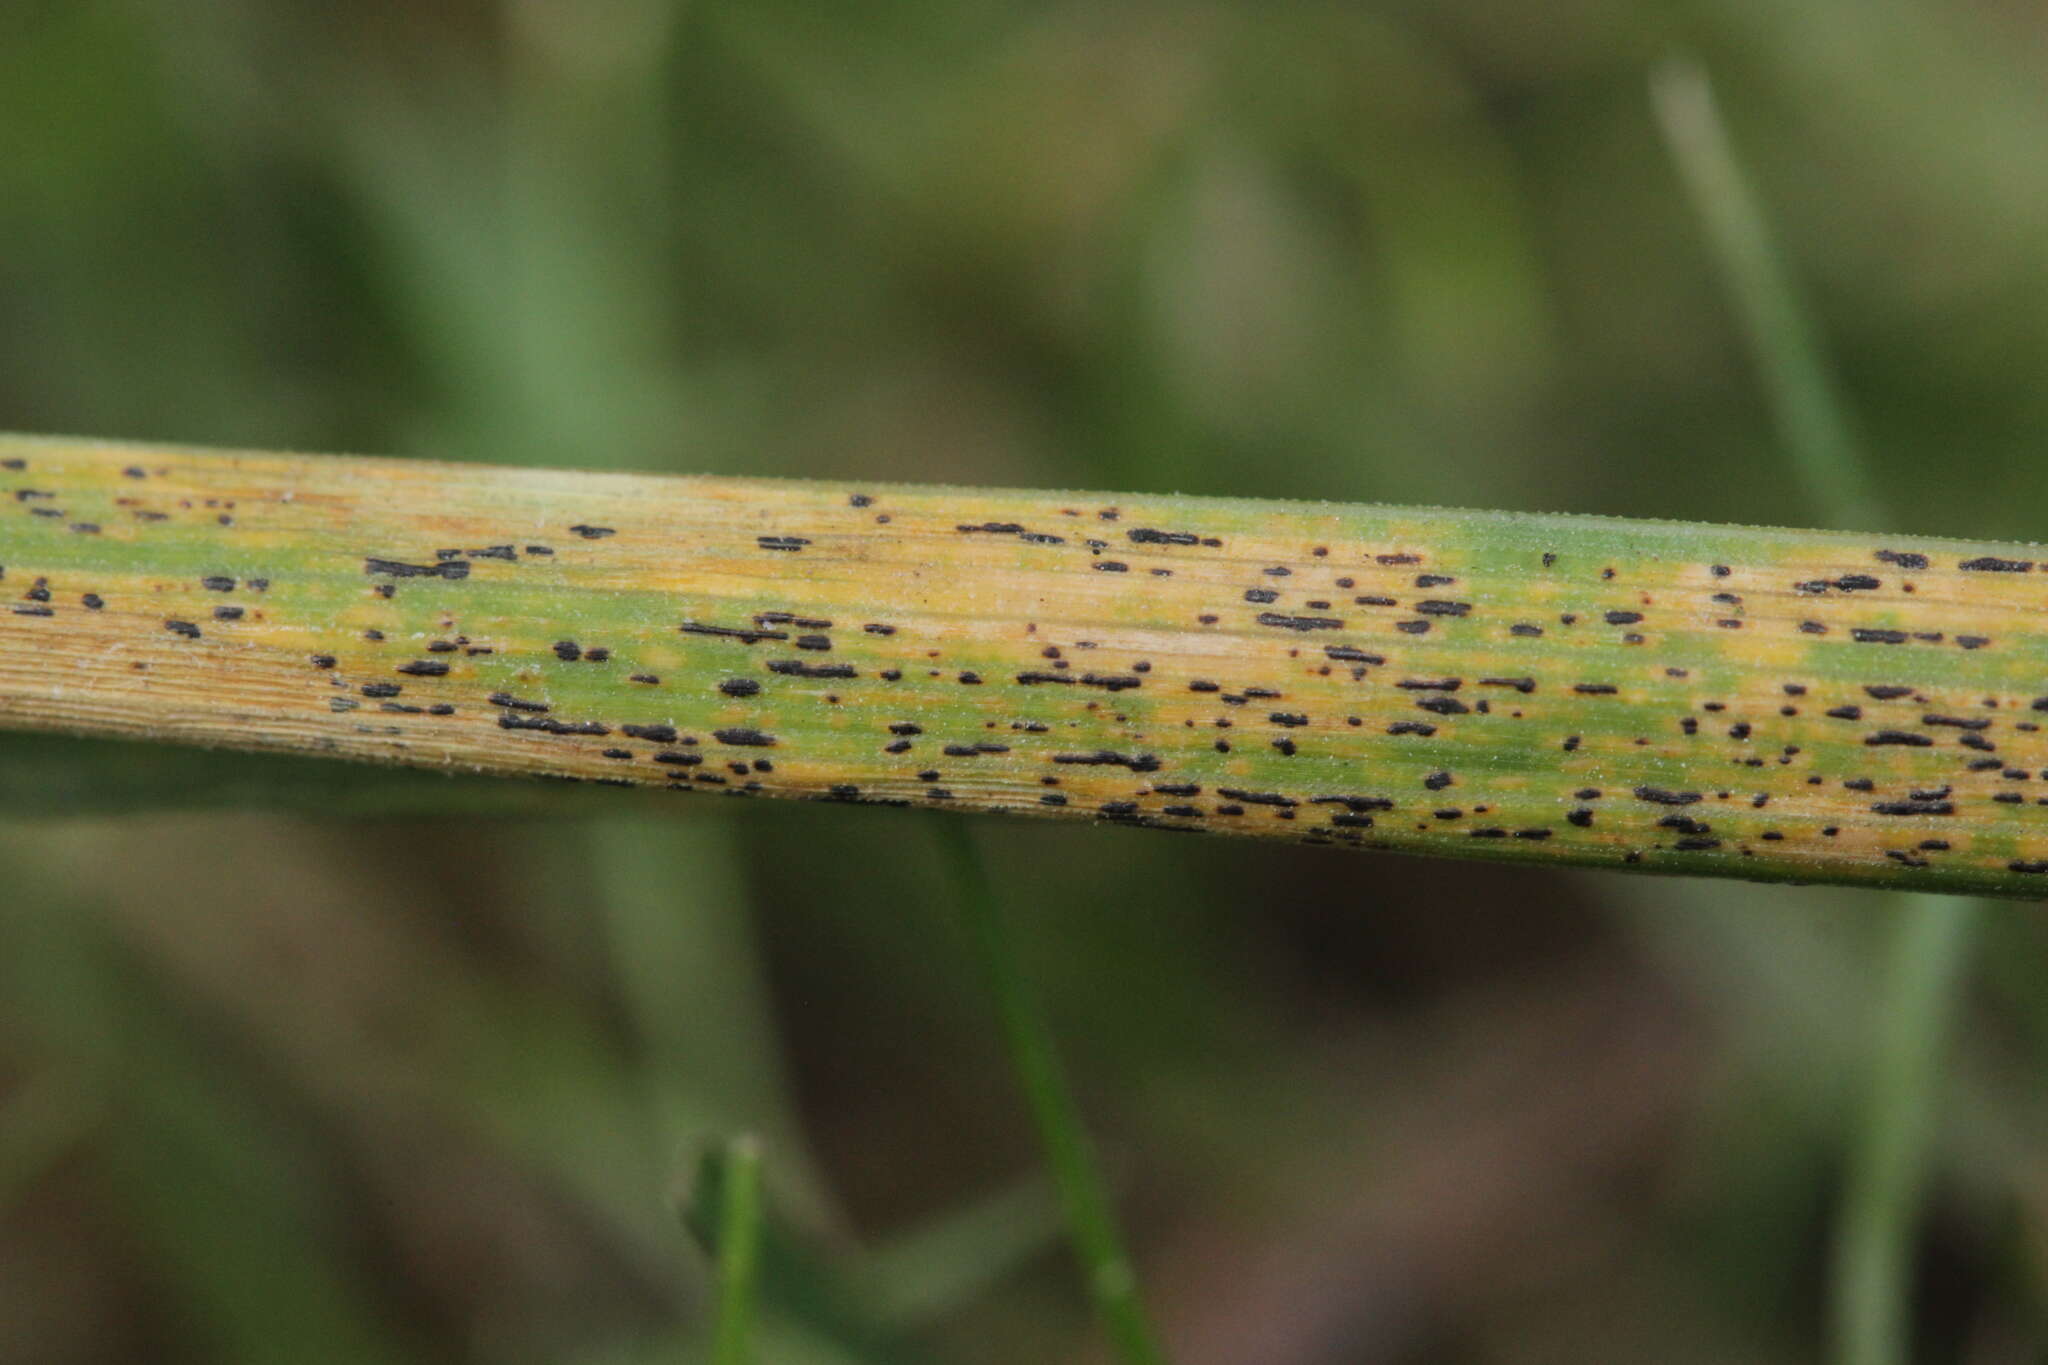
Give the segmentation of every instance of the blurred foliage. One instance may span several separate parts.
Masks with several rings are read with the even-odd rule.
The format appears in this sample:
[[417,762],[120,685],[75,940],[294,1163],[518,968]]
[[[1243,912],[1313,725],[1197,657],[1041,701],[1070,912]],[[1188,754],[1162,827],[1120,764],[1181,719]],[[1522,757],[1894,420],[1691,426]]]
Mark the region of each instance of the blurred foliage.
[[[1651,121],[1647,73],[1675,48],[1702,60],[1831,350],[1879,485],[1926,532],[2026,539],[2048,507],[2039,454],[2048,424],[2048,27],[2030,6],[1897,0],[1307,4],[569,0],[18,0],[0,7],[0,428],[574,465],[1442,503],[1810,523],[1702,237]],[[772,1362],[1100,1359],[1032,1170],[1029,1131],[926,830],[896,814],[823,807],[648,809],[442,782],[385,805],[379,773],[49,741],[48,815],[0,829],[0,1359],[646,1361],[702,1358],[707,1274],[672,1206],[707,1143],[760,1133],[769,1198],[759,1349]],[[1846,1113],[1881,1000],[1869,902],[1856,894],[1531,872],[995,823],[981,830],[1112,1169],[1163,1334],[1180,1362],[1790,1361],[1813,1358]],[[1923,1360],[2020,1362],[2048,1350],[2047,924],[2021,906],[1995,912],[1947,1076],[1917,1272]],[[310,818],[323,786],[378,818]]]

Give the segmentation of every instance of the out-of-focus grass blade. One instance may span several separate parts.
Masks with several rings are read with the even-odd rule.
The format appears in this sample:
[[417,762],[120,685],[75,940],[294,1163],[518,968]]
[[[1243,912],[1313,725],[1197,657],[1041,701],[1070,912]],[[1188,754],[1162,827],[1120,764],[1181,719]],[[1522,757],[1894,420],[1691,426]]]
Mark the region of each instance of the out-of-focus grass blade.
[[[761,1189],[756,1272],[752,1291],[763,1338],[777,1340],[792,1336],[813,1350],[859,1365],[913,1365],[927,1358],[896,1325],[885,1322],[859,1283],[816,1247],[811,1238],[779,1213],[772,1181]],[[695,1241],[715,1263],[723,1257],[722,1224],[731,1176],[728,1146],[720,1143],[699,1152],[677,1212]]]
[[29,733],[0,733],[0,812],[11,818],[66,818],[216,809],[283,811],[342,818],[440,815],[577,817],[634,811],[635,803],[622,793],[563,784],[511,784],[480,777],[377,766],[338,765],[303,755],[181,748],[126,740],[92,739]]
[[93,1127],[102,1114],[98,1105],[76,1091],[76,1087],[54,1077],[41,1075],[16,1086],[0,1100],[0,1216]]
[[717,1250],[719,1289],[710,1365],[750,1365],[753,1355],[754,1318],[762,1220],[759,1143],[745,1136],[728,1143],[723,1154]]
[[876,1248],[864,1261],[859,1276],[883,1317],[906,1328],[920,1327],[974,1300],[1026,1261],[1057,1243],[1061,1229],[1058,1204],[1053,1192],[1041,1179],[1033,1178],[946,1212]]
[[[375,1286],[347,1254],[348,1241],[325,1226],[332,1211],[318,1205],[317,1158],[308,1153],[289,1120],[251,1083],[201,1046],[196,1031],[143,959],[119,945],[86,906],[68,904],[29,877],[20,912],[8,920],[9,947],[0,981],[24,1033],[62,1058],[67,1073],[103,1087],[106,1120],[93,1127],[99,1156],[177,1298],[191,1341],[209,1358],[250,1365],[283,1359],[370,1365],[412,1359],[408,1343],[385,1317]],[[59,1115],[46,1119],[45,1145],[75,1121]]]
[[967,828],[950,823],[940,831],[961,906],[989,980],[999,1023],[1064,1211],[1069,1241],[1116,1354],[1127,1365],[1163,1365],[1165,1358],[1139,1295],[1135,1271],[1078,1107],[1070,1090],[1044,1010],[1025,971],[996,888]]
[[1668,147],[1708,237],[1735,312],[1750,347],[1783,443],[1803,484],[1830,522],[1845,529],[1874,529],[1893,525],[1855,442],[1843,403],[1839,400],[1812,326],[1729,139],[1704,70],[1692,60],[1674,57],[1655,70],[1651,85],[1653,104]]
[[[1899,905],[1888,950],[1864,1111],[1854,1135],[1836,1234],[1831,1308],[1834,1358],[1843,1365],[1899,1365],[1910,1357],[1911,1255],[1941,1059],[1966,975],[1981,908],[1966,899],[1919,894]],[[1668,144],[1703,222],[1771,400],[1785,445],[1814,503],[1839,526],[1898,525],[1896,510],[1885,508],[1853,437],[1848,415],[1820,345],[1726,132],[1704,69],[1676,58],[1654,73],[1652,96]]]

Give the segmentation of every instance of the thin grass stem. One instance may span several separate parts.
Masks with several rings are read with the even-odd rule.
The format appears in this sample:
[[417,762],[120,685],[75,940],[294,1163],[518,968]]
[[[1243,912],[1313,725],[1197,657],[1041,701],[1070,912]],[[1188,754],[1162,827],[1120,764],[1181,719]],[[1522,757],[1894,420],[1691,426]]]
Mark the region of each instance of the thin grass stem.
[[1024,969],[999,898],[968,825],[950,819],[936,826],[941,845],[994,997],[1002,1032],[1060,1197],[1071,1244],[1120,1361],[1127,1365],[1162,1365],[1165,1360],[1139,1296],[1136,1276],[1042,1007]]
[[1704,69],[1690,59],[1674,58],[1657,68],[1651,79],[1652,102],[1670,154],[1709,241],[1728,297],[1746,338],[1784,448],[1810,498],[1841,529],[1877,529],[1891,524],[1858,446],[1817,337],[1761,207],[1738,160]]
[[1911,1357],[1911,1245],[1924,1183],[1925,1156],[1942,1059],[1970,955],[1977,907],[1971,900],[1930,895],[1909,898],[1894,926],[1885,965],[1871,1084],[1850,1152],[1833,1256],[1831,1322],[1834,1360],[1841,1365],[1901,1365]]
[[740,1137],[727,1144],[721,1190],[717,1254],[719,1282],[717,1314],[710,1365],[749,1365],[753,1358],[752,1343],[762,1219],[759,1142],[750,1137]]

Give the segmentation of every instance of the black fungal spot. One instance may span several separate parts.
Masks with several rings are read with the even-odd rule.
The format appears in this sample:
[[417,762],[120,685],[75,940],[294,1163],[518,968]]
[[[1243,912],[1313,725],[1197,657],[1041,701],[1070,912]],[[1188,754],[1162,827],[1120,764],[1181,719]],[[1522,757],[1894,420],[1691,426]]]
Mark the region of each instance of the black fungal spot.
[[567,528],[574,534],[582,538],[592,540],[605,538],[615,534],[615,528],[585,524],[576,524]]
[[569,722],[547,717],[530,717],[508,713],[500,713],[497,720],[499,728],[506,730],[536,731],[550,734],[565,735],[605,735],[610,733],[610,729],[597,721]]
[[172,619],[167,619],[164,623],[164,629],[183,638],[194,639],[200,638],[201,634],[199,627],[195,624],[187,621]]
[[414,564],[372,557],[364,560],[365,575],[380,575],[394,578],[437,577],[450,581],[458,581],[468,578],[471,565],[462,561],[452,561],[428,565]]
[[625,724],[620,727],[622,732],[630,737],[639,738],[658,743],[675,743],[679,737],[677,731],[669,724]]
[[446,676],[449,671],[449,665],[443,662],[427,660],[414,660],[399,666],[396,671],[403,675],[434,677]]
[[1134,528],[1127,531],[1127,537],[1135,543],[1192,546],[1199,544],[1199,537],[1192,533],[1163,531],[1149,528]]
[[1689,791],[1676,791],[1650,786],[1637,786],[1633,793],[1638,799],[1655,804],[1670,805],[1688,805],[1696,803],[1704,799],[1702,793]]
[[679,632],[719,638],[732,638],[749,645],[763,640],[784,641],[790,638],[786,632],[771,630],[753,630],[712,625],[687,620],[678,627]]
[[1157,771],[1161,766],[1161,761],[1156,755],[1148,754],[1128,755],[1110,750],[1099,750],[1089,753],[1054,754],[1051,758],[1052,763],[1065,765],[1094,766],[1118,766],[1128,768],[1131,772],[1142,773]]
[[1639,623],[1644,619],[1643,614],[1639,612],[1623,610],[1609,610],[1604,615],[1604,620],[1610,625],[1619,625]]
[[1852,628],[1851,636],[1854,641],[1861,643],[1902,644],[1908,639],[1907,633],[1899,630],[1868,628]]
[[779,675],[810,678],[849,679],[857,677],[857,671],[853,666],[844,664],[811,665],[797,660],[770,660],[766,665],[769,671]]
[[1958,567],[1964,571],[1985,572],[2020,573],[2032,572],[2034,565],[2033,561],[2004,559],[1994,556],[1983,556],[1960,562]]
[[741,747],[773,747],[777,742],[774,737],[756,729],[744,727],[732,727],[715,730],[712,736],[723,744]]
[[1425,737],[1432,736],[1436,733],[1436,726],[1427,723],[1411,721],[1396,721],[1388,727],[1386,733],[1392,736],[1413,735]]
[[1471,611],[1471,603],[1434,599],[1426,599],[1416,602],[1413,610],[1424,616],[1451,617],[1464,617]]
[[1910,732],[1889,729],[1878,731],[1866,736],[1862,742],[1867,746],[1875,747],[1890,746],[1917,747],[1932,747],[1933,741],[1931,737]]
[[557,658],[566,662],[572,662],[581,658],[582,650],[576,642],[564,640],[555,642],[552,646],[552,651]]
[[812,543],[809,539],[795,536],[774,536],[762,535],[756,537],[757,546],[765,550],[795,552]]
[[1217,794],[1222,797],[1247,804],[1281,808],[1293,808],[1301,804],[1296,799],[1277,793],[1253,792],[1239,789],[1218,787]]
[[1341,629],[1344,621],[1335,618],[1306,616],[1292,616],[1269,612],[1262,612],[1256,618],[1257,624],[1303,632],[1327,629]]

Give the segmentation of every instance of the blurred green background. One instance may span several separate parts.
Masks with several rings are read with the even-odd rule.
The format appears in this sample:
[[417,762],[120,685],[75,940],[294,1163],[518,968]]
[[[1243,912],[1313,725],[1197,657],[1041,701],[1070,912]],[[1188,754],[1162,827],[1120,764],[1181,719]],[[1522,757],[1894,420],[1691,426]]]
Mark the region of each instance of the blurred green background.
[[[1286,496],[1811,524],[1706,246],[1649,112],[1648,73],[1675,50],[1704,62],[1831,351],[1880,482],[1923,532],[2035,540],[2048,502],[2048,24],[2030,4],[1892,0],[1085,4],[999,0],[833,5],[784,0],[7,0],[0,4],[0,429],[575,466]],[[776,1218],[762,1357],[779,1363],[1102,1361],[927,818],[847,808],[495,796],[420,776],[402,817],[315,819],[329,769],[0,738],[0,1360],[688,1362],[702,1346],[707,1272],[674,1208],[705,1143],[760,1132]],[[980,820],[1114,1181],[1161,1330],[1184,1364],[1808,1361],[1821,1352],[1830,1221],[1875,1021],[1883,902],[1863,894],[1496,868]],[[1945,1077],[1915,1268],[1920,1360],[1990,1365],[2048,1353],[2048,924],[2021,905],[1992,912]]]

